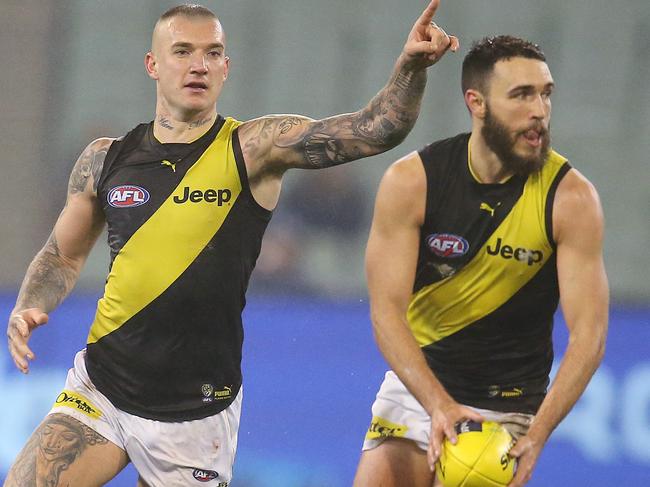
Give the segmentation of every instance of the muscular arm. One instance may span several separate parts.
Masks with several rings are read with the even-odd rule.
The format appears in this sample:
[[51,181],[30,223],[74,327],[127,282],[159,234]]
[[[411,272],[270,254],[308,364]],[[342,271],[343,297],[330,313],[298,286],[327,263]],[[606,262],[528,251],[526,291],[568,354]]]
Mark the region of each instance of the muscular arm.
[[513,454],[523,454],[513,487],[521,485],[530,478],[534,464],[525,457],[526,451],[533,451],[534,461],[553,430],[568,413],[580,397],[603,357],[608,323],[609,290],[602,255],[603,227],[603,215],[597,193],[591,184],[576,171],[572,170],[559,185],[555,200],[553,214],[553,225],[557,249],[557,265],[561,304],[569,332],[569,343],[554,381],[533,422],[524,442],[513,449]]
[[243,150],[249,173],[255,175],[262,172],[281,173],[290,167],[313,168],[324,168],[384,152],[401,142],[411,130],[419,113],[421,101],[426,81],[426,68],[434,64],[450,49],[455,52],[460,44],[455,36],[448,36],[440,27],[430,24],[440,0],[432,0],[413,26],[391,76],[385,87],[361,110],[320,120],[313,120],[307,117],[282,115],[265,117],[248,122],[241,127],[239,132]]
[[383,152],[399,144],[411,130],[417,118],[426,81],[426,71],[414,62],[409,63],[402,54],[387,85],[361,110],[320,120],[313,120],[307,117],[292,115],[280,115],[264,117],[247,123],[239,130],[246,161],[254,161],[253,166],[262,166],[268,169],[285,170],[291,167],[312,168],[325,168]]
[[77,161],[70,175],[66,204],[59,216],[51,234],[44,246],[37,254],[28,268],[9,322],[7,333],[9,342],[9,348],[18,368],[26,373],[28,364],[24,357],[33,358],[33,354],[26,344],[33,329],[47,321],[47,313],[54,309],[67,295],[75,284],[81,269],[104,225],[102,213],[96,197],[97,184],[106,154],[113,139],[102,138],[93,142],[86,148]]
[[430,369],[419,346],[411,332],[406,319],[407,310],[411,299],[419,248],[420,229],[424,219],[426,187],[425,174],[419,155],[413,153],[392,166],[383,178],[377,197],[374,216],[367,248],[366,265],[374,335],[382,353],[393,370],[432,418],[432,431],[429,452],[429,459],[432,466],[438,456],[443,437],[455,438],[454,424],[462,419],[482,420],[481,416],[457,404],[449,395]]

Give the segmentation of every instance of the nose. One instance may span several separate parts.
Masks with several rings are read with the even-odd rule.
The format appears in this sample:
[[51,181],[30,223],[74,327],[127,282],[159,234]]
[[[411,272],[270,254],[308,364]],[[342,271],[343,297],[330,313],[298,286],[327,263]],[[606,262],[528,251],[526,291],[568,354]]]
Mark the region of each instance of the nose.
[[190,68],[192,73],[201,74],[206,74],[208,70],[207,66],[206,57],[200,54],[196,54],[193,58]]
[[550,109],[548,98],[541,94],[534,97],[531,108],[531,116],[532,118],[541,120],[547,117]]

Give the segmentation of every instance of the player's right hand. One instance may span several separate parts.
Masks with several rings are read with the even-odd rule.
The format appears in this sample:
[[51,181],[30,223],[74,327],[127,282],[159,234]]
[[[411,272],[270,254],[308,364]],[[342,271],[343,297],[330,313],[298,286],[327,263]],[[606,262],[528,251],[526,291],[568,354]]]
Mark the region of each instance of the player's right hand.
[[31,349],[27,345],[33,331],[38,327],[48,322],[48,315],[39,308],[31,308],[18,311],[14,311],[10,317],[7,328],[8,346],[11,355],[17,368],[26,375],[29,371],[29,361],[34,360],[35,356]]
[[438,7],[440,0],[431,0],[429,4],[414,24],[405,44],[403,51],[412,61],[426,68],[436,63],[448,50],[457,51],[459,47],[459,41],[456,36],[447,34],[444,29],[437,25],[433,20],[434,15]]
[[431,471],[435,471],[435,465],[440,456],[445,436],[454,445],[457,441],[457,435],[455,429],[456,424],[465,420],[471,420],[482,423],[485,419],[479,413],[472,409],[461,405],[450,398],[433,411],[431,418],[431,428],[428,452],[427,453],[428,461]]

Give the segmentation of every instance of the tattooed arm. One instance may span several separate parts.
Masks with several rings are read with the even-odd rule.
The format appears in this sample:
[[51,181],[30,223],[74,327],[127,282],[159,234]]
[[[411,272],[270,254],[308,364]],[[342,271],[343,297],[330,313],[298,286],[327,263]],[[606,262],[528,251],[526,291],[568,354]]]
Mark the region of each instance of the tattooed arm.
[[414,25],[387,85],[361,110],[320,120],[313,120],[307,117],[280,115],[264,117],[246,123],[239,130],[240,139],[247,166],[254,175],[268,171],[278,173],[291,167],[320,168],[333,166],[386,151],[400,143],[412,129],[417,118],[426,81],[426,68],[439,60],[448,49],[457,50],[458,39],[448,34],[431,22],[439,1],[433,0]]
[[86,148],[77,161],[70,176],[66,203],[48,240],[30,264],[20,290],[15,307],[11,314],[7,328],[8,346],[16,366],[24,373],[28,373],[28,360],[34,360],[34,355],[27,343],[34,329],[47,322],[47,314],[57,306],[71,290],[88,255],[104,226],[104,220],[96,195],[98,181],[108,149],[114,139],[102,138],[93,142]]

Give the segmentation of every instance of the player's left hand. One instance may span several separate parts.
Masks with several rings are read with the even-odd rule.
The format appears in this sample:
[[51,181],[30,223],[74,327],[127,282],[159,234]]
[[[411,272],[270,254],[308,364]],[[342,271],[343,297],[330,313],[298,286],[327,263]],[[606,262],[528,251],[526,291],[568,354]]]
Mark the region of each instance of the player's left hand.
[[510,450],[509,455],[517,459],[517,464],[516,473],[513,479],[507,487],[522,487],[530,480],[536,463],[542,449],[543,445],[529,436],[523,436],[517,440],[516,444]]
[[436,63],[448,50],[455,51],[459,48],[459,39],[455,36],[449,35],[432,20],[438,7],[440,0],[432,0],[424,11],[415,23],[407,39],[403,52],[411,61],[424,67],[430,66]]

